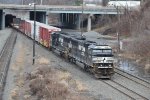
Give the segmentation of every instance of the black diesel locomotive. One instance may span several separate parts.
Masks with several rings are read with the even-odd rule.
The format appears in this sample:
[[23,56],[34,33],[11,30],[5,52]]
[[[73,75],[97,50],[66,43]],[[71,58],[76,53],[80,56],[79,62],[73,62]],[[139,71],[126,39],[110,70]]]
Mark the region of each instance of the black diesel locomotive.
[[60,55],[64,57],[70,61],[75,63],[77,61],[84,64],[84,69],[89,71],[93,73],[96,78],[111,78],[111,77],[114,73],[114,66],[113,62],[114,62],[113,58],[112,49],[107,45],[99,45],[95,42],[94,41],[90,41],[86,40],[86,38],[82,36],[72,35],[71,35],[67,33],[53,33],[52,36],[52,45],[53,49],[59,51]]

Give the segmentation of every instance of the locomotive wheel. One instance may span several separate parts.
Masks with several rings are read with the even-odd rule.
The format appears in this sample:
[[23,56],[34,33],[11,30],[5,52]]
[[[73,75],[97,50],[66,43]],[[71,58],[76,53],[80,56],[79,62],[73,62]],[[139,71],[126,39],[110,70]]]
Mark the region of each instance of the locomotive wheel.
[[71,62],[71,57],[68,56],[68,61]]
[[70,63],[70,58],[68,56],[68,60]]
[[51,47],[48,48],[50,49],[48,50],[53,51],[53,48]]
[[109,78],[111,81],[112,77],[111,74]]
[[71,57],[70,60],[71,64],[73,61],[73,59]]
[[55,48],[52,47],[51,50],[53,53],[55,50]]
[[88,69],[88,67],[85,63],[84,65],[84,70],[87,71]]
[[109,77],[110,80],[114,78],[113,77],[111,74]]
[[100,79],[101,78],[99,74],[95,73],[94,72],[94,76],[96,79]]
[[61,51],[60,54],[61,58],[63,55]]
[[60,51],[60,55],[62,58],[62,53]]
[[70,62],[74,63],[75,64],[76,64],[76,60],[74,58],[70,58]]
[[73,63],[76,64],[76,61],[73,57]]

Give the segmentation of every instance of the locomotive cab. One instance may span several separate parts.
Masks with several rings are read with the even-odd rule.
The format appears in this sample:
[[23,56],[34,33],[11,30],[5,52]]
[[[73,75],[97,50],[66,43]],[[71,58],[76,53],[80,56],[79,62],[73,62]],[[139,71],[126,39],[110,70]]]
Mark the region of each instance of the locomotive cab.
[[93,46],[89,49],[91,49],[91,55],[93,67],[95,76],[99,78],[111,78],[111,77],[114,73],[114,68],[113,61],[114,63],[112,51],[111,47],[110,47],[106,45],[96,45],[98,46]]

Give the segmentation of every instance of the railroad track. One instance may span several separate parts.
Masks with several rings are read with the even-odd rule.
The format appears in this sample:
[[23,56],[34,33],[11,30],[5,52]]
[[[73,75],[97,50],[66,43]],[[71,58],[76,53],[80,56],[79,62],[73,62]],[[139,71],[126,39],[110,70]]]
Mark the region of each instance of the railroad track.
[[139,94],[136,92],[124,86],[123,85],[112,80],[102,80],[102,82],[103,82],[111,87],[116,90],[130,98],[132,100],[148,100],[150,99],[143,96],[140,94]]
[[150,82],[139,77],[124,71],[118,68],[115,68],[115,73],[120,75],[121,76],[125,77],[126,78],[139,84],[145,87],[150,89]]
[[7,74],[9,67],[10,62],[13,50],[15,42],[16,42],[17,35],[13,30],[12,32],[6,41],[6,43],[5,43],[3,48],[1,52],[0,53],[0,100],[1,100],[3,91],[4,90],[5,82],[7,75]]

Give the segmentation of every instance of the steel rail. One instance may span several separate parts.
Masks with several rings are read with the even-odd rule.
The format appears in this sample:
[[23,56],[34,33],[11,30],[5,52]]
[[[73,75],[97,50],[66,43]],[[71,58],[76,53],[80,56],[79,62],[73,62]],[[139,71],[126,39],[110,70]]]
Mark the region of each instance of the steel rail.
[[123,88],[127,91],[131,92],[136,95],[140,97],[141,98],[143,98],[140,100],[149,100],[149,99],[145,97],[140,94],[139,94],[136,92],[124,86],[123,85],[112,80],[108,81],[101,81],[113,88],[117,90],[123,94],[127,96],[133,100],[137,100],[137,98],[130,95],[129,94],[129,93],[124,92],[119,89],[110,83],[108,82],[112,82],[118,86],[119,86]]
[[[132,74],[122,70],[118,68],[115,68],[116,71],[114,72],[122,76],[131,80],[144,86],[145,87],[150,88],[150,82],[148,82],[148,81],[141,78]],[[119,72],[119,71],[130,76],[130,77],[127,76],[120,73]],[[144,83],[139,82],[135,81],[138,80],[144,82]],[[131,77],[136,79],[137,80],[131,79],[131,78]],[[145,85],[146,84],[148,85]]]
[[137,99],[135,99],[131,96],[118,89],[114,86],[103,80],[101,81],[106,84],[116,90],[130,98],[130,99],[135,100]]
[[136,92],[128,88],[117,82],[113,80],[111,80],[111,81],[120,86],[128,90],[129,91],[130,91],[135,94],[138,95],[138,96],[144,98],[142,99],[140,100],[148,100],[150,99],[143,96],[140,94],[139,94]]
[[16,33],[13,33],[13,31],[7,39],[5,43],[1,52],[0,53],[0,100],[2,97],[2,93],[4,89],[6,77],[7,77],[7,73],[8,71],[11,58],[14,46],[16,41],[16,37],[17,37]]

